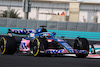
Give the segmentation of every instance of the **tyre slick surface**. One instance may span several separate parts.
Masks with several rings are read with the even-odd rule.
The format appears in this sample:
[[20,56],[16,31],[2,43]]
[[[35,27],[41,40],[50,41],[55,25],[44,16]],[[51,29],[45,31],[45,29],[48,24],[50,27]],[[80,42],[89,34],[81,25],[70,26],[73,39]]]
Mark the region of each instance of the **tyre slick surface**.
[[14,54],[16,52],[17,48],[17,43],[14,37],[4,36],[6,37],[1,37],[0,42],[0,46],[1,54]]
[[[77,38],[79,39],[75,39],[74,48],[75,49],[81,50],[85,50],[89,51],[89,44],[87,39],[85,38]],[[89,54],[77,54],[75,55],[79,58],[84,58]]]

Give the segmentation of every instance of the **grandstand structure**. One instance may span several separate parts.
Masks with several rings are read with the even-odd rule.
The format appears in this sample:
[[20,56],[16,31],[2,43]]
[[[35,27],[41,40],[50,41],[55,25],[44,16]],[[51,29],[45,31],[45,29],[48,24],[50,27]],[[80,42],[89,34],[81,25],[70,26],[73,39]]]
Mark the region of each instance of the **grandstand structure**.
[[[31,6],[31,12],[29,12],[29,19],[37,20],[41,20],[54,21],[63,21],[67,22],[65,21],[74,22],[85,22],[96,23],[100,23],[100,2],[86,2],[85,0],[85,2],[81,0],[30,0]],[[19,14],[20,12],[20,17],[23,17],[24,19],[23,4],[22,6],[23,0],[0,0],[0,13],[1,13],[5,10],[13,9],[18,10]],[[65,16],[61,16],[62,11],[63,12],[65,12]],[[59,13],[60,15],[57,14]]]

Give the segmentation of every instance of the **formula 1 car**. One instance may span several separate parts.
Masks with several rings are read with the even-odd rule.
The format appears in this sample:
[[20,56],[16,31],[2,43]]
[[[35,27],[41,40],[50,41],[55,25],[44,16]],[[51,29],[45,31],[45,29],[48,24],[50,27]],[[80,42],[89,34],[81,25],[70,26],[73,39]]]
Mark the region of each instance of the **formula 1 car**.
[[76,54],[77,57],[86,57],[88,55],[89,51],[89,44],[87,39],[86,38],[82,38],[78,37],[76,38],[74,43],[74,47],[71,47],[70,44],[61,39],[55,37],[56,33],[52,32],[47,32],[47,31],[44,27],[46,26],[40,26],[43,28],[33,29],[9,29],[8,32],[16,34],[27,34],[28,36],[21,39],[20,43],[19,44],[17,40],[16,42],[16,39],[12,36],[5,36],[1,37],[0,42],[1,55],[2,54],[13,54],[17,51],[30,53],[34,55],[32,56],[37,56],[43,54],[53,55],[64,54]]
[[87,57],[88,58],[100,58],[100,43],[95,44],[89,45],[89,53]]
[[89,46],[90,48],[90,54],[96,54],[100,55],[100,43],[96,43],[98,44],[93,44]]

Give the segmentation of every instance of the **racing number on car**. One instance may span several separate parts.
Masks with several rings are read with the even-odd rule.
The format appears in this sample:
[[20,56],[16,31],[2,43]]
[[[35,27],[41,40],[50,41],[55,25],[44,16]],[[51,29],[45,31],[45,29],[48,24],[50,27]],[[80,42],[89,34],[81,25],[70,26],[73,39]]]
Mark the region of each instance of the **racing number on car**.
[[27,49],[26,42],[22,42],[21,45],[21,49]]

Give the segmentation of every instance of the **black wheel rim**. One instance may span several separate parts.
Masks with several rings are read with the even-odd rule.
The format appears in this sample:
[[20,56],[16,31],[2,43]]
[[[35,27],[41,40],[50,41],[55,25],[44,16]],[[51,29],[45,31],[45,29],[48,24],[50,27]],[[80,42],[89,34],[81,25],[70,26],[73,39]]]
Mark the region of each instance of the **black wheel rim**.
[[3,38],[0,42],[1,45],[0,46],[2,53],[4,49],[4,42]]
[[33,45],[33,54],[36,54],[38,48],[38,44],[37,40],[34,40]]

